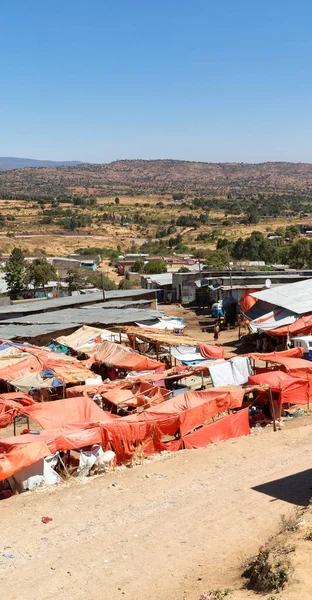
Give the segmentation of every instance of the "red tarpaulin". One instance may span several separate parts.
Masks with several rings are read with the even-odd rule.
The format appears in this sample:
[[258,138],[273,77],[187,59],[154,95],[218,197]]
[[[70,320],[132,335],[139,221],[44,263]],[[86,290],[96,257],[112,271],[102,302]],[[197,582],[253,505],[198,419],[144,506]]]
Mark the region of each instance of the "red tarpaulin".
[[36,404],[32,397],[22,393],[9,393],[0,395],[0,428],[4,428],[11,424],[16,416],[20,415],[25,413],[24,407],[27,407],[31,405]]
[[8,449],[3,448],[0,442],[0,481],[5,479],[13,475],[24,468],[29,466],[50,455],[50,451],[45,442],[34,442],[30,444],[11,445]]
[[87,423],[83,424],[66,425],[58,429],[42,430],[38,435],[28,434],[3,438],[0,441],[0,452],[4,452],[9,451],[12,446],[21,445],[32,445],[40,441],[45,442],[52,454],[58,451],[63,451],[81,448],[101,442],[101,438],[100,427],[98,423]]
[[240,306],[241,310],[245,315],[252,307],[257,301],[258,300],[249,294],[251,294],[260,290],[256,289],[250,289],[248,290],[244,290],[240,301]]
[[250,435],[250,432],[248,414],[248,408],[236,412],[236,414],[232,414],[221,419],[213,423],[211,423],[183,437],[183,442],[186,449],[195,449],[203,447],[209,444],[215,443],[232,438]]
[[91,400],[82,396],[75,398],[69,398],[62,400],[58,400],[51,402],[37,403],[25,409],[24,412],[30,416],[34,420],[40,424],[43,429],[55,429],[68,424],[75,424],[111,420],[117,417],[106,411],[104,411]]
[[293,358],[295,357],[300,358],[304,352],[302,348],[298,347],[296,348],[291,348],[291,349],[278,352],[262,353],[253,353],[247,354],[251,359],[260,360],[271,362],[277,362],[274,358]]
[[309,380],[294,377],[282,371],[268,371],[257,375],[249,377],[248,382],[251,385],[268,385],[272,391],[279,394],[279,403],[282,404],[286,403],[295,404],[307,404],[309,400]]
[[107,366],[111,366],[128,370],[138,371],[145,370],[154,370],[161,367],[165,368],[164,364],[160,362],[136,353],[127,348],[113,342],[105,341],[95,351],[90,352],[90,357],[91,363],[99,364],[104,364]]
[[211,358],[218,359],[224,359],[225,354],[224,353],[224,349],[220,347],[210,345],[206,344],[200,344],[200,353],[202,357],[207,359]]
[[271,330],[267,332],[271,335],[276,336],[298,335],[310,335],[312,332],[312,314],[311,314],[300,317],[294,323],[284,326],[279,327]]
[[245,392],[242,388],[237,387],[228,389],[224,388],[220,391],[216,389],[197,392],[186,392],[168,400],[154,407],[149,408],[139,415],[134,415],[126,418],[129,419],[138,419],[148,421],[155,421],[159,418],[163,419],[167,416],[179,415],[181,436],[204,424],[211,418],[228,410],[234,408],[241,406]]

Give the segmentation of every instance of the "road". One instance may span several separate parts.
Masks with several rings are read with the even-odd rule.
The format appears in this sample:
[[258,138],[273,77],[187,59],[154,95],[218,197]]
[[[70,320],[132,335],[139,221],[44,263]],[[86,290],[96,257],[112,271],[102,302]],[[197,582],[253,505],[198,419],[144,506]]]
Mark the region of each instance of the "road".
[[[2,597],[11,600],[85,599],[144,600],[150,596],[158,600],[199,600],[200,594],[216,586],[238,588],[231,600],[250,598],[249,592],[240,590],[239,576],[243,559],[256,551],[277,528],[282,514],[287,514],[297,502],[307,504],[310,491],[310,472],[297,479],[295,474],[311,469],[312,418],[306,417],[288,422],[282,430],[274,433],[270,427],[250,437],[231,440],[199,450],[185,451],[145,461],[143,465],[88,479],[83,482],[76,480],[52,489],[23,494],[0,503],[1,531],[0,568]],[[294,477],[273,487],[269,494],[254,487],[290,476]],[[54,520],[46,525],[41,522],[41,516],[49,516]],[[3,557],[3,553],[14,554],[14,558]]]

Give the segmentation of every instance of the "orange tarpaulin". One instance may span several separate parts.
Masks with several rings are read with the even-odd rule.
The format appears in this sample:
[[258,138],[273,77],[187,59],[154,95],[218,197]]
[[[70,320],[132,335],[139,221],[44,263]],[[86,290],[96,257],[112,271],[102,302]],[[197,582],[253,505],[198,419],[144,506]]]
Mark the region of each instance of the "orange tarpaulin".
[[267,371],[267,372],[252,376],[249,377],[248,382],[251,385],[268,385],[273,392],[279,393],[279,403],[282,404],[286,403],[295,404],[306,404],[309,400],[309,380],[294,377],[282,371]]
[[6,450],[0,446],[0,481],[5,479],[13,475],[24,468],[29,466],[50,455],[51,453],[45,442],[37,442],[30,444],[24,444],[16,445],[14,444]]
[[215,416],[224,412],[229,409],[241,406],[245,392],[242,388],[232,388],[229,390],[222,388],[222,390],[215,389],[198,392],[188,392],[181,394],[145,411],[138,416],[128,417],[126,419],[139,419],[147,421],[154,421],[158,418],[164,418],[170,415],[179,415],[181,436],[202,425]]
[[183,442],[186,449],[194,449],[203,447],[209,444],[215,443],[232,438],[250,435],[250,432],[248,414],[248,408],[247,408],[232,414],[207,425],[183,437]]
[[[157,369],[161,367],[165,368],[163,363],[142,355],[136,353],[127,348],[113,342],[106,341],[99,345],[99,347],[94,351],[90,352],[90,357],[91,363],[102,364],[119,368],[136,371]],[[89,361],[86,362],[90,365]]]
[[82,396],[74,398],[69,398],[62,400],[58,400],[51,402],[37,403],[25,409],[24,412],[41,425],[42,429],[55,429],[68,424],[73,424],[86,423],[109,420],[116,418],[115,416],[103,410],[91,400]]
[[224,349],[220,347],[210,345],[206,344],[200,344],[200,353],[202,357],[207,359],[211,358],[220,359],[224,359],[225,354],[224,353]]
[[247,355],[252,359],[259,360],[277,362],[273,359],[278,358],[293,358],[295,357],[300,358],[304,352],[302,348],[298,347],[296,348],[291,348],[291,349],[278,352],[262,353],[251,353]]
[[310,335],[312,332],[312,313],[298,318],[295,322],[288,325],[279,327],[268,331],[269,334],[277,336],[298,335],[298,334],[305,335]]
[[0,452],[4,452],[9,451],[12,446],[19,445],[32,445],[40,441],[45,442],[48,447],[50,452],[54,454],[55,452],[81,448],[101,442],[101,437],[100,428],[98,423],[86,423],[82,424],[66,425],[58,429],[42,430],[38,435],[28,434],[4,438],[0,439]]
[[25,413],[24,407],[30,406],[35,403],[32,397],[25,394],[19,393],[9,393],[0,395],[0,428],[4,428],[11,424],[16,416],[20,415]]
[[251,294],[260,290],[256,289],[250,289],[248,290],[244,290],[240,301],[240,305],[241,311],[245,314],[248,312],[257,301],[258,300],[249,294]]

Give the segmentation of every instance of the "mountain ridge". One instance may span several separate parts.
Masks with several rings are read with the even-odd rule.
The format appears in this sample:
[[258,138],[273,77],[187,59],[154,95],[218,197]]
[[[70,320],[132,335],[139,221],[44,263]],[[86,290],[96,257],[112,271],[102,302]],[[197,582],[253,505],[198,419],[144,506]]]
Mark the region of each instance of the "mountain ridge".
[[0,170],[0,197],[19,196],[59,196],[66,195],[99,196],[157,194],[169,194],[180,192],[186,195],[209,196],[224,196],[230,193],[236,197],[257,194],[305,194],[312,198],[312,163],[273,162],[253,163],[213,163],[167,159],[150,160],[142,159],[125,159],[102,164],[80,163],[67,165],[62,162],[61,168],[52,166],[37,168],[23,168],[12,170]]
[[23,168],[39,168],[50,167],[73,166],[77,166],[83,163],[80,161],[61,161],[45,160],[35,159],[16,157],[11,157],[5,156],[0,158],[0,170],[13,170]]

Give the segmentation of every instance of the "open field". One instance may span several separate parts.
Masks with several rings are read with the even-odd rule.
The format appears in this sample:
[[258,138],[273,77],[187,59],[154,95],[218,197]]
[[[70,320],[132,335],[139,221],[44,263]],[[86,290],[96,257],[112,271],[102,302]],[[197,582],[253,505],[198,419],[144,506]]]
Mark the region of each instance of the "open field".
[[[120,205],[115,205],[114,198],[99,198],[95,207],[74,207],[70,204],[61,204],[59,208],[61,211],[59,215],[54,215],[53,210],[48,204],[41,208],[36,202],[17,200],[0,200],[0,214],[4,216],[5,222],[0,228],[0,251],[7,254],[17,245],[23,248],[29,254],[44,252],[48,255],[57,255],[74,252],[79,247],[119,248],[123,253],[134,244],[138,247],[149,239],[155,239],[158,229],[170,227],[170,223],[177,220],[181,215],[190,214],[197,217],[202,213],[201,209],[190,209],[179,203],[174,204],[171,199],[153,195],[142,197],[120,197]],[[216,241],[204,242],[196,239],[200,233],[214,233],[215,238],[224,237],[233,242],[239,237],[246,238],[256,229],[266,235],[280,227],[302,223],[309,223],[309,217],[275,218],[248,225],[235,222],[225,227],[222,223],[225,217],[222,211],[210,210],[208,224],[199,224],[197,228],[175,226],[173,233],[160,238],[169,242],[169,238],[181,233],[184,245],[194,248],[214,249]],[[59,222],[65,218],[68,210],[76,216],[89,215],[93,221],[90,225],[70,231],[65,230]],[[108,219],[116,218],[116,223],[107,220],[103,221],[103,214],[108,215]],[[122,217],[126,223],[128,218],[130,223],[122,227],[119,221]],[[137,218],[144,216],[144,223],[136,223]],[[157,202],[162,202],[162,208],[157,207]],[[46,224],[47,216],[51,222]]]
[[[13,600],[30,600],[35,592],[39,600],[75,598],[95,600],[99,598],[141,600],[151,596],[161,600],[199,600],[201,593],[216,587],[230,587],[233,591],[228,600],[257,599],[256,595],[242,588],[241,574],[244,562],[273,534],[279,532],[282,513],[288,515],[296,505],[307,506],[311,492],[310,440],[312,433],[311,417],[288,422],[282,430],[274,433],[270,427],[250,437],[231,440],[196,451],[184,451],[145,461],[143,467],[121,468],[113,473],[86,479],[84,483],[74,482],[48,490],[26,493],[1,502],[1,542],[0,565],[2,595]],[[308,600],[311,596],[308,582],[310,542],[300,541],[299,555],[292,558],[295,568],[290,585],[279,597],[284,600]],[[46,526],[41,521],[41,516],[49,516],[54,520]],[[14,555],[12,559],[4,557],[5,552]]]

